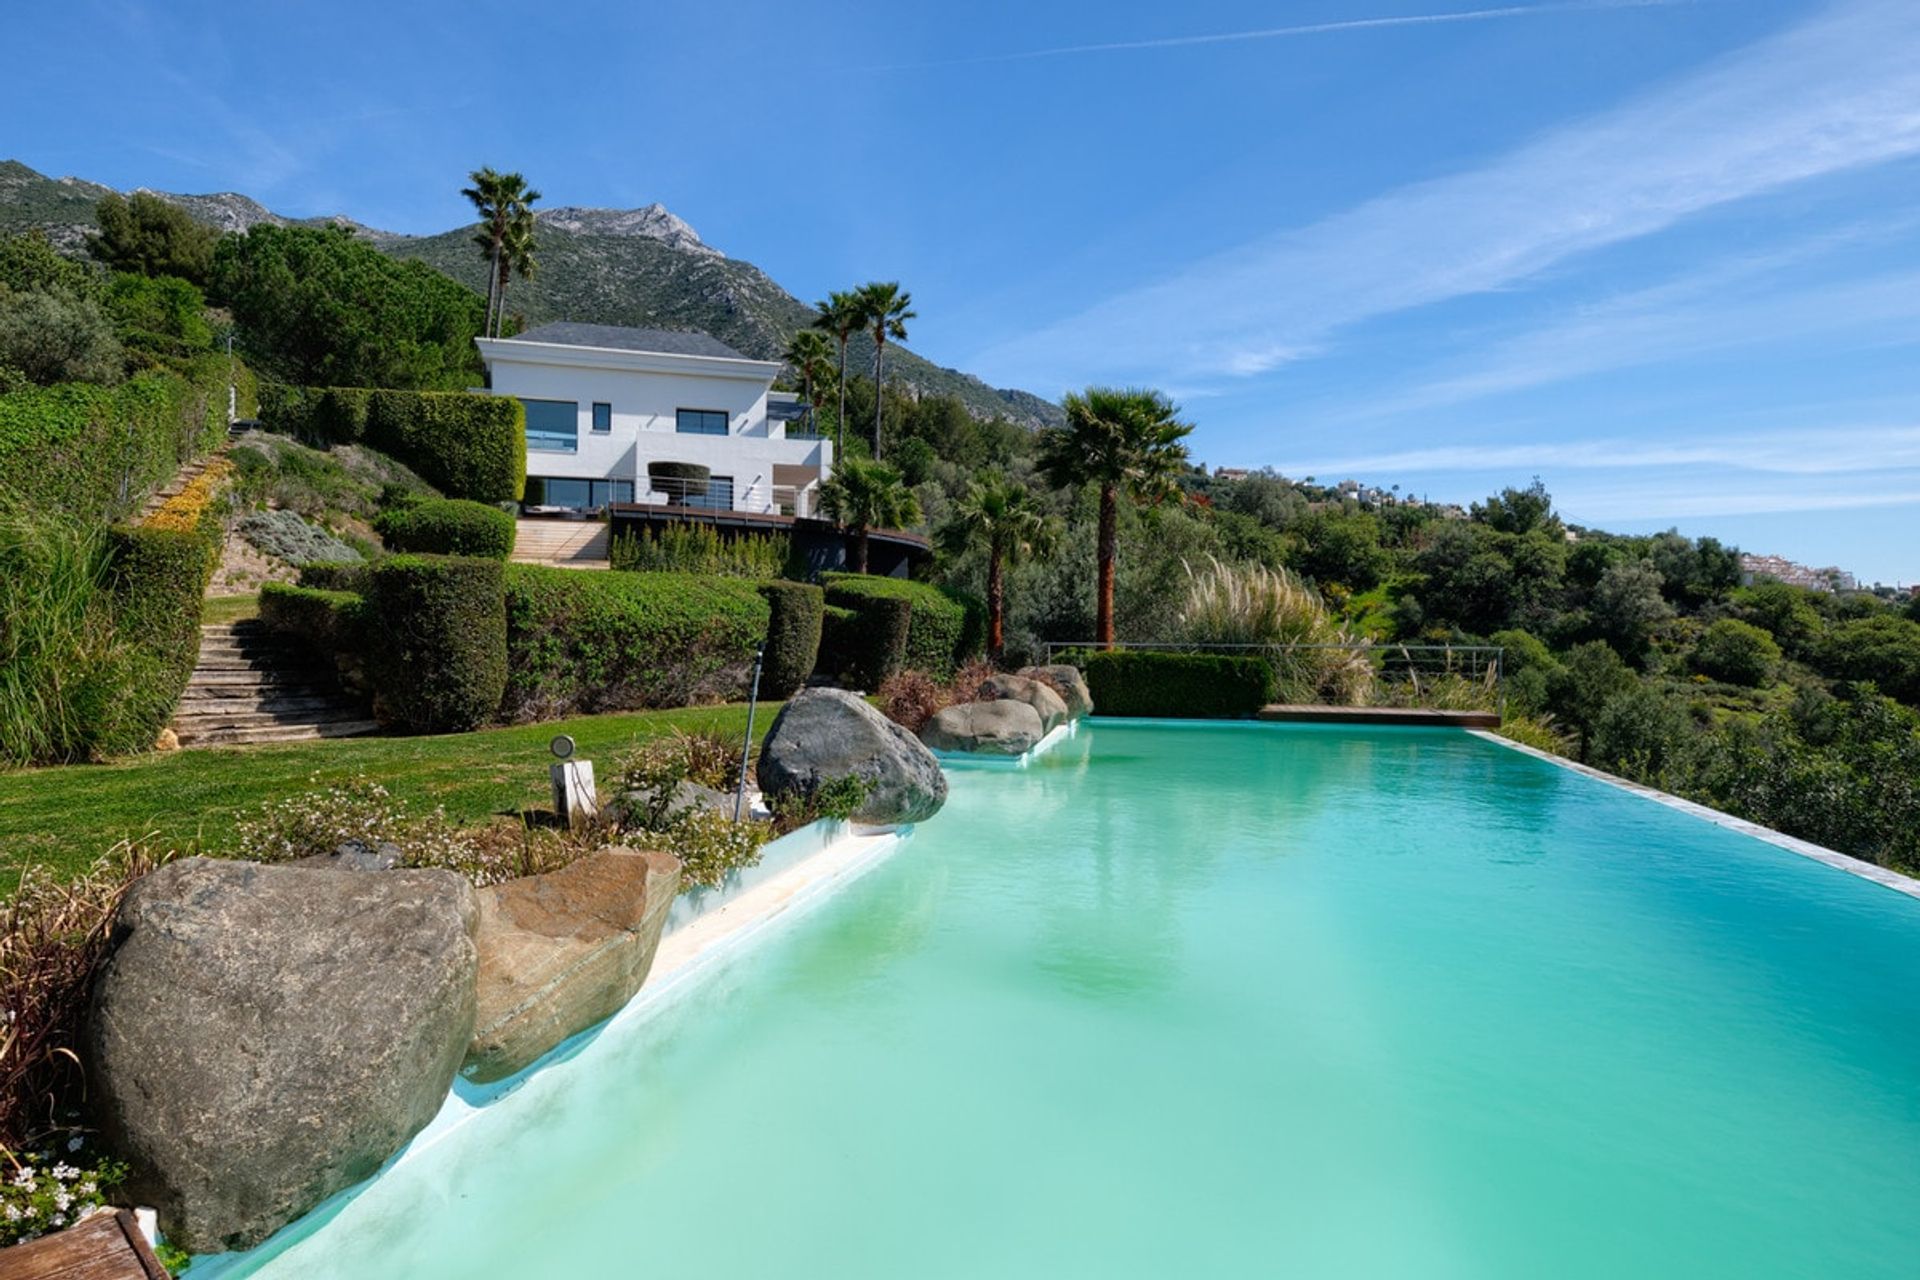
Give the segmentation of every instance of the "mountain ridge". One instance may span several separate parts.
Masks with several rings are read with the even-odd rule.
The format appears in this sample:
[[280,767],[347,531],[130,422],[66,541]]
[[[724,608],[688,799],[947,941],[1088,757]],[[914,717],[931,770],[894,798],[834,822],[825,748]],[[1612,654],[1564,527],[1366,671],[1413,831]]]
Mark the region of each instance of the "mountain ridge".
[[[656,202],[631,210],[556,205],[536,211],[541,232],[536,277],[510,286],[507,306],[530,326],[554,320],[703,331],[755,358],[778,359],[793,333],[807,326],[815,311],[756,266],[707,245],[691,225]],[[482,294],[486,288],[487,266],[472,245],[473,224],[427,236],[377,229],[343,215],[287,218],[241,192],[186,194],[141,188],[176,205],[197,220],[225,232],[245,230],[260,223],[303,226],[341,225],[391,256],[419,260]],[[76,177],[51,178],[16,160],[0,161],[0,232],[40,229],[62,250],[78,252],[93,224],[93,208],[113,188]],[[953,395],[980,416],[1001,416],[1035,427],[1062,421],[1060,406],[1025,390],[993,388],[973,375],[937,364],[898,344],[888,344],[888,383],[918,395]],[[871,367],[872,341],[863,335],[849,345],[849,372]]]

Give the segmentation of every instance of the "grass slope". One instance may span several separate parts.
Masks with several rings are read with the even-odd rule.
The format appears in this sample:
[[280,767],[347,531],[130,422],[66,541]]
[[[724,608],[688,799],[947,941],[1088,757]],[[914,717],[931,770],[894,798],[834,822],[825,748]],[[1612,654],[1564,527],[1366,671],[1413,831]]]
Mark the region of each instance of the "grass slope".
[[[744,734],[747,712],[744,704],[580,718],[562,722],[433,737],[348,739],[265,747],[193,750],[100,766],[71,766],[0,774],[0,893],[10,893],[24,867],[46,866],[63,875],[76,873],[121,838],[152,835],[157,843],[218,854],[231,847],[236,821],[255,813],[262,802],[366,774],[416,811],[443,805],[452,819],[466,824],[527,806],[550,807],[548,742],[559,732],[575,737],[579,757],[594,761],[604,795],[615,757],[638,740],[682,730],[714,730],[732,737]],[[756,713],[756,737],[764,736],[780,706],[769,702]]]

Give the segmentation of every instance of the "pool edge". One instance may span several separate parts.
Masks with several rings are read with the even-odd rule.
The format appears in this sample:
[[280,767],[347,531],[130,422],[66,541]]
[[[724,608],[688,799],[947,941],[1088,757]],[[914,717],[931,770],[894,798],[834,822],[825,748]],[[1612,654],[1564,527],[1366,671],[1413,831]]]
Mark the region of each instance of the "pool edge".
[[1486,729],[1466,729],[1469,734],[1658,803],[1874,883],[1913,898],[1920,899],[1920,880],[1886,868],[1768,828],[1759,824],[1587,765],[1523,744]]

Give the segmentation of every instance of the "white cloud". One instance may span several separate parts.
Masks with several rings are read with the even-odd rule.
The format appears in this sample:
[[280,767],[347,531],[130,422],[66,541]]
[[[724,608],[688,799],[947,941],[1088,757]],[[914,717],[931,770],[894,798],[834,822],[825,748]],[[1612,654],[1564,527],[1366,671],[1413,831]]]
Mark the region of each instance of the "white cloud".
[[1130,290],[1070,318],[999,344],[970,363],[1003,385],[1059,386],[1094,381],[1187,381],[1258,374],[1312,350],[1345,325],[1455,297],[1509,287],[1577,254],[1653,233],[1699,212],[1810,179],[1920,153],[1920,4],[1910,0],[1853,0],[1597,118],[1553,130],[1485,168],[1404,188],[1307,227],[1278,234],[1197,264],[1174,278]]

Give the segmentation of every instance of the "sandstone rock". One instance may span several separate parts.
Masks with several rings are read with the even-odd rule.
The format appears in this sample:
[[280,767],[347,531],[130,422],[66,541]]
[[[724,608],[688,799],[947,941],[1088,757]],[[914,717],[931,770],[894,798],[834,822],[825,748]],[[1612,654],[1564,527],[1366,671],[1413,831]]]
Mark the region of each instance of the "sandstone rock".
[[758,760],[758,781],[768,798],[791,792],[810,793],[823,783],[839,777],[857,776],[867,784],[867,796],[853,816],[857,821],[879,824],[912,823],[931,817],[945,803],[947,782],[931,752],[902,727],[892,722],[859,697],[838,689],[811,688],[802,690],[786,703],[764,741]]
[[475,892],[449,870],[396,870],[377,875],[195,858],[170,864],[135,883],[118,909],[114,944],[96,981],[89,1030],[91,1075],[108,1144],[134,1167],[125,1191],[131,1202],[153,1204],[170,1239],[194,1253],[251,1247],[331,1195],[368,1177],[436,1114],[471,1039],[475,1008]]
[[679,884],[680,862],[668,854],[609,846],[552,873],[522,878],[479,890],[478,955],[478,1012],[462,1075],[480,1083],[494,1081],[520,1071],[563,1040],[608,1018],[628,1002],[644,983]]
[[168,726],[160,731],[152,749],[158,753],[168,753],[177,751],[181,749],[181,743],[175,730]]
[[393,870],[399,866],[403,855],[399,846],[385,842],[375,845],[356,839],[349,839],[338,846],[330,853],[314,855],[292,861],[291,866],[361,872]]
[[1093,701],[1082,671],[1067,663],[1024,667],[1018,675],[1044,683],[1061,696],[1067,708],[1069,719],[1080,719],[1093,711]]
[[1008,755],[1019,755],[1032,748],[1044,735],[1046,729],[1039,713],[1027,702],[1008,699],[950,706],[935,714],[921,730],[921,740],[933,750]]
[[1034,679],[1016,675],[999,674],[988,678],[980,687],[980,696],[983,701],[1011,701],[1024,703],[1034,709],[1042,722],[1044,733],[1066,723],[1069,717],[1067,704],[1051,686]]

